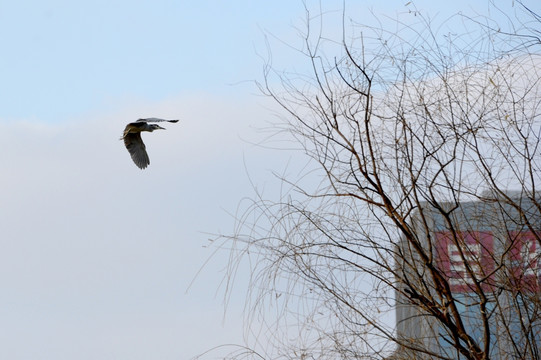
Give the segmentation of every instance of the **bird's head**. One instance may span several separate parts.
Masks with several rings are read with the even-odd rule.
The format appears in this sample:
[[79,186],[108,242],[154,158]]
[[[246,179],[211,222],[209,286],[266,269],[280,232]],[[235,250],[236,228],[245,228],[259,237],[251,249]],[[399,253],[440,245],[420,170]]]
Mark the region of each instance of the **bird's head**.
[[151,132],[155,130],[161,129],[165,130],[166,129],[156,124],[150,124],[149,127],[149,131]]

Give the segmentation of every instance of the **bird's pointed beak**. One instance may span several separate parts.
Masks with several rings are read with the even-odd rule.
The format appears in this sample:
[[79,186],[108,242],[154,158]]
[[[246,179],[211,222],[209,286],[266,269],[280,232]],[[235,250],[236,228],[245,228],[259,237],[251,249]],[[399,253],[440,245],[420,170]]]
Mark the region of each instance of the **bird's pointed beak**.
[[158,127],[155,129],[161,129],[165,130],[166,129],[158,125],[155,125]]

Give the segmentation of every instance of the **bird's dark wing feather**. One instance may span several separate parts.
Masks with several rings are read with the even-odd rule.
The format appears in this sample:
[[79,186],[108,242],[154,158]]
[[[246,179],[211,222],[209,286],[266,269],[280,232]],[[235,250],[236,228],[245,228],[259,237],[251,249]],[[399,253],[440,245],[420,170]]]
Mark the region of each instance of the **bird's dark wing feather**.
[[124,135],[123,139],[126,147],[130,154],[132,159],[137,166],[141,169],[145,169],[150,163],[149,157],[146,151],[146,147],[142,140],[140,132],[134,133],[128,133]]
[[147,122],[145,123],[154,122],[168,122],[175,123],[179,121],[178,119],[172,120],[163,119],[157,118],[145,118],[143,119],[138,119],[136,122],[136,123],[141,122]]

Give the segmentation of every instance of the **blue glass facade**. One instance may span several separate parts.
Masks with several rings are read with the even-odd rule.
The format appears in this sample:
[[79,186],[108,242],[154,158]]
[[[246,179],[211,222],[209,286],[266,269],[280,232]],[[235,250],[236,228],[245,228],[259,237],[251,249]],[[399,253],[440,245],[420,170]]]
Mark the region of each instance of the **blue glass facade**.
[[[489,359],[540,359],[541,338],[541,211],[531,200],[515,197],[512,202],[496,201],[478,201],[444,204],[439,208],[431,208],[428,203],[413,219],[412,223],[426,224],[425,245],[452,290],[452,301],[458,312],[465,331],[482,350],[488,349]],[[461,359],[466,358],[456,350],[456,341],[468,348],[464,340],[457,340],[456,334],[446,325],[421,307],[413,305],[403,293],[397,291],[397,337],[407,345],[397,358],[410,359],[432,359],[431,353],[450,359]],[[407,257],[403,271],[409,286],[417,286],[416,281],[423,285],[418,287],[433,298],[442,310],[450,299],[439,296],[430,278],[418,256],[404,240],[400,250]],[[427,278],[413,279],[420,274],[426,274]],[[425,350],[417,353],[408,348]],[[480,305],[484,300],[484,311]]]

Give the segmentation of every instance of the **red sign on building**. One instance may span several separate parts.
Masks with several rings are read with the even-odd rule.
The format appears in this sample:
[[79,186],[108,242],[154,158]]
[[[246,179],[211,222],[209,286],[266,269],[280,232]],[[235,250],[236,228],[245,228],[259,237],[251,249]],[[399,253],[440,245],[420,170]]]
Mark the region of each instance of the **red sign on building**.
[[510,271],[511,275],[512,284],[515,290],[536,292],[540,290],[541,260],[541,246],[540,242],[541,232],[534,233],[530,231],[515,232],[509,232],[509,240],[510,248],[509,255],[511,267]]
[[455,239],[453,232],[436,232],[436,239],[437,243],[436,248],[439,266],[447,278],[453,292],[477,292],[476,282],[480,282],[482,290],[491,290],[493,285],[493,274],[495,267],[495,263],[492,255],[494,246],[493,236],[491,232],[470,231],[468,232],[458,232]]

